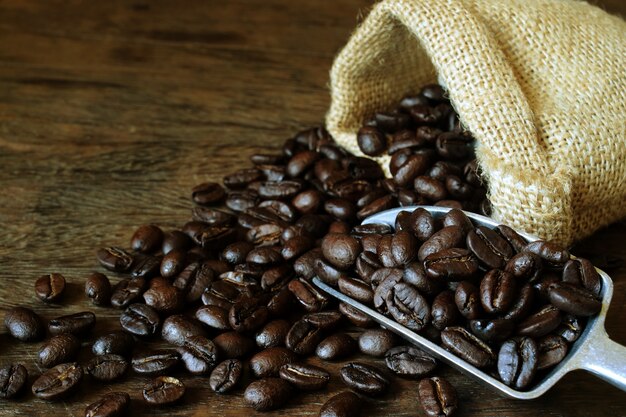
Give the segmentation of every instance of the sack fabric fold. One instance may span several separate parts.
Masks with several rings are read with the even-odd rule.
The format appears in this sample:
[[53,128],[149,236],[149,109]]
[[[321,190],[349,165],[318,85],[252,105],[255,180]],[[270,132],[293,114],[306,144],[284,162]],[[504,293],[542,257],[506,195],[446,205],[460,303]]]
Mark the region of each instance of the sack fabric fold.
[[[476,154],[487,183],[494,218],[515,228],[564,244],[569,244],[626,215],[626,22],[584,2],[568,0],[387,0],[375,5],[336,58],[330,74],[331,104],[326,117],[327,128],[340,144],[360,155],[355,136],[360,126],[376,112],[394,109],[404,95],[417,93],[424,84],[438,81],[444,85],[465,129],[470,131],[478,142]],[[389,157],[378,159],[387,168]]]

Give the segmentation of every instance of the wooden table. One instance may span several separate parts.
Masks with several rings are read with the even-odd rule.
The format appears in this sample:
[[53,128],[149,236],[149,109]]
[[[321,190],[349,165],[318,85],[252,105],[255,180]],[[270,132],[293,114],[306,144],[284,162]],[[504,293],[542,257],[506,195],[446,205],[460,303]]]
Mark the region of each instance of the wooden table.
[[[189,217],[191,186],[206,180],[220,180],[225,172],[246,165],[250,154],[272,148],[301,128],[321,123],[329,101],[327,89],[328,73],[333,58],[368,7],[368,1],[348,0],[309,2],[277,0],[253,1],[90,1],[50,0],[42,1],[0,1],[0,286],[0,307],[4,310],[17,305],[28,305],[46,318],[87,309],[98,313],[97,335],[117,327],[117,310],[94,307],[84,298],[82,285],[88,272],[98,268],[93,251],[103,245],[126,245],[135,226],[154,222],[168,229],[182,225]],[[444,366],[440,372],[458,388],[461,404],[460,416],[626,416],[626,394],[584,373],[571,374],[540,400],[521,402],[501,398]],[[218,396],[209,391],[205,378],[183,377],[189,388],[185,404],[158,410],[146,410],[139,399],[145,378],[132,375],[119,383],[104,387],[86,378],[78,394],[62,403],[46,403],[28,394],[18,401],[0,402],[0,416],[84,416],[84,407],[109,390],[126,390],[132,394],[134,415],[256,415],[241,402],[241,390],[232,395]],[[414,382],[400,380],[387,396],[367,402],[364,416],[419,415]],[[625,225],[622,221],[599,232],[578,247],[579,252],[626,258]],[[615,295],[607,323],[608,332],[618,342],[626,345],[626,264],[610,272],[615,282]],[[334,377],[328,391],[296,396],[284,410],[268,415],[316,415],[322,403],[341,387],[337,364],[327,365]],[[69,278],[68,294],[61,305],[45,305],[34,298],[33,282],[39,275],[57,271]],[[0,332],[1,362],[24,361],[33,377],[41,372],[34,362],[40,344],[23,344],[11,339],[3,328]],[[619,0],[606,3],[611,11],[626,11]],[[90,356],[85,345],[82,360]]]

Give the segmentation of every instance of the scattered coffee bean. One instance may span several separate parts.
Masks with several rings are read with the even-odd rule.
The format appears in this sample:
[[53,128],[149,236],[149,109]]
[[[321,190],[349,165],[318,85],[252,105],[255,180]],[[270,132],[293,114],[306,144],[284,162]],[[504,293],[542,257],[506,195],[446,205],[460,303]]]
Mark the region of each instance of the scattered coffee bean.
[[337,333],[330,336],[321,341],[317,346],[316,353],[319,358],[326,360],[333,360],[342,359],[355,353],[357,348],[357,343],[351,336],[345,333]]
[[96,355],[117,354],[115,355],[127,356],[132,352],[135,341],[130,334],[121,331],[117,331],[100,337],[93,343],[92,352]]
[[244,393],[244,402],[258,411],[269,411],[282,406],[290,397],[293,391],[290,384],[286,381],[280,378],[266,378],[252,382],[246,389]]
[[121,417],[127,415],[130,407],[131,400],[129,394],[124,392],[111,392],[104,395],[97,401],[87,406],[85,410],[85,417]]
[[385,354],[385,362],[388,368],[397,375],[407,378],[419,378],[433,371],[437,365],[435,358],[420,350],[411,346],[400,346],[389,349]]
[[66,284],[66,281],[63,275],[56,273],[51,273],[53,274],[44,275],[37,279],[35,283],[35,291],[38,298],[45,302],[57,302],[62,296],[64,292]]
[[5,326],[11,335],[12,336],[17,339],[26,342],[33,342],[42,340],[45,336],[45,329],[41,318],[33,311],[25,307],[15,307],[6,313],[4,321]]
[[148,351],[134,356],[131,363],[133,369],[136,373],[148,375],[162,375],[172,370],[180,363],[181,355],[176,350],[168,349],[160,349],[158,350]]
[[417,392],[420,405],[425,414],[430,417],[447,417],[453,415],[456,411],[458,407],[458,403],[456,391],[452,385],[446,379],[439,377],[426,378],[419,382]]
[[96,322],[96,317],[94,313],[86,311],[63,316],[50,320],[48,324],[48,329],[51,334],[54,335],[65,333],[70,333],[76,335],[82,335],[92,330]]
[[144,400],[149,404],[161,406],[174,403],[180,400],[183,396],[185,392],[185,385],[179,380],[169,376],[159,376],[144,386],[142,393]]
[[14,398],[21,394],[26,385],[28,378],[28,373],[26,368],[21,364],[6,364],[0,368],[0,398],[5,399],[9,399]]
[[319,416],[322,417],[357,417],[360,413],[363,402],[358,395],[350,391],[345,391],[333,396],[322,405]]
[[75,359],[80,348],[80,342],[73,334],[59,334],[51,338],[43,345],[38,354],[39,363],[44,367],[49,368],[65,362],[69,362]]
[[83,371],[80,365],[76,363],[64,363],[56,366],[46,371],[33,382],[32,389],[32,393],[37,397],[46,400],[58,400],[72,393],[79,385],[83,377]]
[[112,289],[110,281],[103,273],[93,272],[88,277],[85,282],[85,295],[96,305],[103,306],[109,304],[112,296]]
[[383,357],[387,351],[395,346],[397,342],[397,338],[395,334],[385,329],[372,329],[364,332],[359,336],[358,343],[360,351],[365,354],[376,357]]
[[103,381],[112,381],[121,378],[127,371],[129,367],[129,363],[123,356],[111,354],[97,355],[87,363],[86,368],[87,372],[95,379]]
[[379,395],[386,391],[390,381],[375,367],[361,363],[354,362],[348,364],[341,368],[340,372],[340,376],[343,382],[351,388],[370,395]]
[[227,359],[216,366],[211,373],[209,380],[209,385],[214,392],[222,394],[231,391],[238,383],[241,378],[243,371],[243,367],[241,361],[234,359]]
[[162,244],[164,235],[162,230],[157,225],[143,225],[136,230],[131,239],[131,249],[138,252],[147,253],[152,253],[158,250]]
[[305,391],[312,391],[324,388],[328,383],[330,379],[330,374],[322,368],[316,366],[304,364],[285,364],[280,368],[279,373],[280,378],[286,380],[299,389]]
[[286,348],[282,347],[272,347],[259,352],[250,359],[250,369],[257,378],[263,378],[273,376],[278,376],[281,367],[286,364],[290,364],[297,361],[297,357],[293,352]]

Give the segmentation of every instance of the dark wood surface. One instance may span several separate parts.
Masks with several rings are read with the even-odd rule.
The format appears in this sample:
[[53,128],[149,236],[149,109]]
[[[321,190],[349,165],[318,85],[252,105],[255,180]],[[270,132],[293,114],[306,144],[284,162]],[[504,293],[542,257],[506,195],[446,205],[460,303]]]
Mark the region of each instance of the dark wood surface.
[[[154,222],[168,229],[179,227],[190,218],[190,187],[205,180],[220,180],[225,172],[247,165],[250,154],[275,147],[299,129],[322,122],[329,100],[327,89],[328,73],[334,54],[341,48],[370,2],[353,0],[316,1],[123,1],[0,1],[0,307],[3,311],[17,305],[29,305],[45,318],[88,309],[99,315],[94,336],[117,327],[119,311],[91,306],[83,295],[83,281],[89,272],[98,269],[93,250],[103,245],[126,245],[135,226]],[[461,406],[458,416],[626,416],[626,394],[582,372],[569,375],[542,399],[525,402],[501,398],[444,366],[440,372],[458,388]],[[133,415],[255,415],[241,403],[241,391],[220,397],[209,390],[206,378],[182,377],[189,389],[185,404],[158,410],[146,410],[139,400],[144,378],[132,375],[121,382],[105,386],[85,379],[78,393],[65,402],[49,403],[34,399],[31,393],[16,401],[0,401],[0,416],[84,416],[84,407],[107,391],[127,390],[133,399]],[[419,415],[414,381],[399,380],[387,396],[366,402],[364,416]],[[578,253],[626,258],[626,223],[613,224],[577,246]],[[607,331],[618,342],[626,345],[626,264],[611,270],[616,292],[607,321]],[[341,363],[326,365],[334,375],[327,391],[295,396],[284,410],[264,415],[317,415],[320,405],[343,386],[337,377]],[[62,272],[69,281],[66,297],[60,305],[45,305],[34,298],[33,283],[40,274]],[[0,332],[0,362],[23,361],[33,377],[42,371],[34,362],[40,344],[24,344],[11,339],[3,328]],[[604,2],[609,11],[624,13],[626,7],[621,0]],[[89,358],[87,342],[81,359]]]

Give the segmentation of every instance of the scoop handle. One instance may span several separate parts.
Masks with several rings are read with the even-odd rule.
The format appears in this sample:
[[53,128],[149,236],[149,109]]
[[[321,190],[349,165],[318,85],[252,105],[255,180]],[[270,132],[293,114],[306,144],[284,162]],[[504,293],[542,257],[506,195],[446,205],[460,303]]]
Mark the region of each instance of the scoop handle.
[[626,392],[626,347],[610,339],[605,330],[601,329],[593,338],[590,338],[590,342],[586,348],[587,350],[584,355],[579,367],[591,373],[622,390]]

